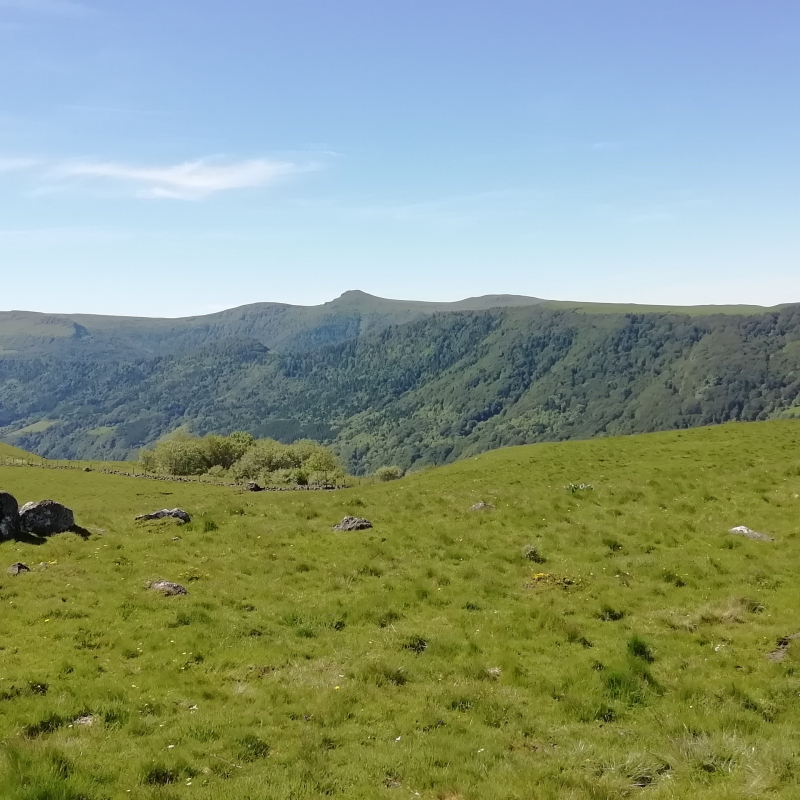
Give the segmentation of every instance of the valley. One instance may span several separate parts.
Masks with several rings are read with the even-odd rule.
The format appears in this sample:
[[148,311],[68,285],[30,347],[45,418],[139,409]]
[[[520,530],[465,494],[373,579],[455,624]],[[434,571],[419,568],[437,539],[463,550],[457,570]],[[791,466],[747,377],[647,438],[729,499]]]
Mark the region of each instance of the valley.
[[19,350],[0,356],[0,440],[51,458],[124,460],[177,429],[200,435],[238,430],[288,443],[305,437],[333,447],[350,473],[363,475],[390,463],[407,470],[445,463],[503,446],[683,428],[731,421],[750,421],[797,416],[800,393],[800,305],[771,309],[729,308],[710,315],[707,308],[624,312],[623,308],[585,305],[576,309],[530,298],[480,298],[449,306],[386,301],[353,291],[331,303],[309,309],[252,306],[192,321],[131,321],[129,332],[118,318],[100,318],[87,335],[18,340]]

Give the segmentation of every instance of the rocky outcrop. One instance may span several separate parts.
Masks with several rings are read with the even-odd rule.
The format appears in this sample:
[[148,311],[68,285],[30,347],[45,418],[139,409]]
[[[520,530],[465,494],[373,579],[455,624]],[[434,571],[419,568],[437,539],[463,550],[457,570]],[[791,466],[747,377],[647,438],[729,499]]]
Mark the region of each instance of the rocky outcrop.
[[368,529],[373,527],[371,522],[367,519],[350,516],[345,516],[338,525],[333,526],[333,530],[342,531],[352,531]]
[[0,492],[0,541],[16,538],[19,532],[19,513],[18,504],[15,498],[10,494],[6,492]]
[[75,525],[73,511],[65,506],[53,500],[43,500],[35,502],[26,503],[19,511],[20,529],[23,533],[29,533],[40,536],[47,536],[70,531]]
[[172,509],[163,509],[159,511],[148,514],[139,515],[135,517],[135,520],[152,520],[166,518],[174,518],[183,523],[187,523],[191,521],[190,515],[185,511],[179,508]]

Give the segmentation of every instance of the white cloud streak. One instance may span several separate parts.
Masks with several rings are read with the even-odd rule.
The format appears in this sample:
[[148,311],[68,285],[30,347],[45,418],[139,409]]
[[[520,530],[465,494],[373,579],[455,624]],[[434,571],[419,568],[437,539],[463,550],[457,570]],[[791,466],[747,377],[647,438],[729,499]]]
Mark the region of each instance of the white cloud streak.
[[36,166],[40,163],[38,160],[29,158],[6,158],[0,157],[0,172],[8,172],[22,170]]
[[205,160],[190,161],[171,166],[143,167],[111,162],[78,162],[64,164],[57,168],[54,174],[57,179],[83,178],[115,181],[136,187],[134,191],[136,197],[151,199],[201,200],[221,191],[264,186],[300,170],[295,164],[265,159],[254,159],[245,161],[222,163]]
[[69,0],[0,0],[0,9],[9,9],[22,12],[46,14],[65,16],[81,15],[87,12],[87,7],[80,3]]

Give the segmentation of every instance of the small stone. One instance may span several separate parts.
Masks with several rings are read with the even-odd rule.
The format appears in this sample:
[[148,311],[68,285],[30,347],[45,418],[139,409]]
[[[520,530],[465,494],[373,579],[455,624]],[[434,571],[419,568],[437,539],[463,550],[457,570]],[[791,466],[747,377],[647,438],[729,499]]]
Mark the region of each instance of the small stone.
[[257,492],[264,491],[264,487],[260,486],[257,482],[249,482],[245,484],[246,491]]
[[27,503],[20,508],[20,528],[22,532],[45,536],[66,532],[72,529],[75,525],[73,511],[56,501],[48,500]]
[[16,562],[6,569],[9,575],[16,576],[24,572],[30,572],[30,568],[25,564],[21,562]]
[[73,725],[87,726],[91,726],[94,722],[94,716],[91,714],[87,714],[77,718],[73,721]]
[[736,535],[740,535],[752,540],[771,542],[775,539],[767,534],[755,531],[746,526],[737,526],[730,529],[729,533]]
[[187,589],[183,586],[179,584],[164,580],[152,581],[148,586],[149,589],[160,592],[166,596],[188,595]]
[[183,523],[187,523],[191,521],[189,514],[185,511],[179,508],[172,509],[164,509],[148,514],[137,515],[134,520],[152,520],[166,518],[168,517],[177,519]]
[[351,531],[368,529],[373,527],[371,522],[367,519],[350,516],[345,516],[338,525],[333,526],[333,530],[342,531]]
[[494,510],[495,506],[491,504],[482,501],[472,505],[468,510],[472,512],[481,511],[487,511]]

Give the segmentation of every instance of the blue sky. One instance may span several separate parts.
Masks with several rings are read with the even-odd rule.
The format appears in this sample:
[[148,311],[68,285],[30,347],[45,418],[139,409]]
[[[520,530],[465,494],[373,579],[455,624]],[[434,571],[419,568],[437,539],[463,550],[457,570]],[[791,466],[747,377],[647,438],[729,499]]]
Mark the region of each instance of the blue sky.
[[381,296],[441,300],[504,292],[560,299],[662,303],[774,303],[800,301],[800,4],[795,0],[584,0],[503,2],[310,0],[283,2],[175,0],[0,0],[0,308],[168,316],[198,314],[259,300],[317,304],[356,287]]

